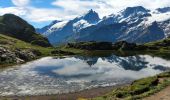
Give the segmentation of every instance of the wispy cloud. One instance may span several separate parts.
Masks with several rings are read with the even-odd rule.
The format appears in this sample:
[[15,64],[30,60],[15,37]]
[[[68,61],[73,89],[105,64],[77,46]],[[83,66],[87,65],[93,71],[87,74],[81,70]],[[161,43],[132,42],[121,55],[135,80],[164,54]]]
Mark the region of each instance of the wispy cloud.
[[139,6],[143,6],[149,9],[157,9],[155,8],[170,6],[170,0],[56,0],[56,1],[52,3],[54,5],[60,7],[64,9],[64,11],[68,12],[72,14],[81,14],[81,13],[86,11],[90,9],[93,9],[100,13],[100,16],[108,15],[109,14],[120,11],[121,10],[126,8],[127,7]]
[[[33,7],[29,7],[28,9],[28,13],[29,15],[25,17],[28,19],[34,22],[38,22],[49,21],[59,19],[59,17],[61,17],[60,20],[61,19],[63,14],[61,14],[62,12],[60,10],[56,9],[50,9],[40,8],[40,9]],[[59,13],[62,15],[57,14]]]
[[[40,23],[57,19],[70,19],[82,14],[86,12],[91,9],[93,9],[99,13],[101,18],[102,16],[108,15],[126,8],[126,7],[133,6],[143,6],[149,9],[155,9],[161,7],[165,7],[170,6],[170,0],[49,0],[51,3],[51,5],[46,6],[46,0],[11,0],[11,1],[14,5],[15,6],[0,8],[0,14],[11,13],[18,15],[29,21],[29,22]],[[33,7],[32,2],[41,2],[42,5],[42,1],[43,2],[45,6],[41,7],[39,7],[35,5]],[[52,7],[47,7],[50,6]]]
[[113,6],[106,2],[108,1],[105,0],[56,0],[56,1],[52,3],[54,5],[58,7],[61,7],[62,8],[64,12],[66,12],[70,15],[76,15],[74,14],[78,15],[83,13],[91,9],[93,9],[97,11],[98,12],[100,12],[101,16],[103,16],[109,13],[113,13]]
[[14,5],[23,7],[26,6],[30,3],[30,0],[12,0],[12,2]]
[[17,7],[9,7],[5,8],[0,8],[0,14],[3,15],[7,13],[12,13],[17,15],[22,16],[26,15],[27,13],[26,14],[27,10],[25,8]]

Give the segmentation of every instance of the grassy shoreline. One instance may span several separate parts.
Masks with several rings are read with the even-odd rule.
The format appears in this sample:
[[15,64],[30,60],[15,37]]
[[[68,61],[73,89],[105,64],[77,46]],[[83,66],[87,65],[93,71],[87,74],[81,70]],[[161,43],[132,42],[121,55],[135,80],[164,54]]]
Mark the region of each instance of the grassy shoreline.
[[113,89],[113,91],[108,93],[108,94],[94,98],[88,99],[84,99],[87,100],[136,100],[144,98],[154,94],[155,93],[156,93],[162,90],[168,86],[170,86],[170,72],[163,72],[163,73],[150,77],[145,78],[137,80],[133,82],[128,86],[124,86],[119,88]]

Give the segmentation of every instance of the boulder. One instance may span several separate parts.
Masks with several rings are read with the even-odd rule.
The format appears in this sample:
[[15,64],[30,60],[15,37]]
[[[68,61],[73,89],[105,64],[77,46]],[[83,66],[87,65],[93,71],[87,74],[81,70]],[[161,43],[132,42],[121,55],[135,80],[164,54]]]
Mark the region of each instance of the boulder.
[[11,51],[7,48],[3,47],[0,47],[0,64],[4,64],[15,63],[20,63],[24,61],[20,59],[15,55],[15,53]]

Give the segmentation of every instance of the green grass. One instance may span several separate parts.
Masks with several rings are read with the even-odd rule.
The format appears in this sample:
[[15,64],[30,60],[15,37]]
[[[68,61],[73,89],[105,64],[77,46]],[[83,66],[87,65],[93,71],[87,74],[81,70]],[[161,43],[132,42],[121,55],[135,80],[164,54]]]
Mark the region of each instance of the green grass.
[[14,38],[4,35],[0,34],[0,45],[6,47],[10,48],[12,50],[19,49],[23,49],[21,50],[26,49],[34,49],[40,51],[42,54],[42,56],[46,56],[50,55],[52,50],[54,50],[54,48],[52,47],[42,47],[37,45],[33,45],[29,43],[27,43],[18,39]]
[[[40,52],[41,54],[36,56],[35,58],[31,59],[28,60],[28,61],[37,59],[42,57],[49,56],[54,56],[51,54],[51,50],[52,51],[56,49],[52,47],[42,47],[37,45],[33,45],[29,43],[25,42],[15,38],[0,34],[0,46],[8,48],[9,51],[10,49],[10,51],[15,53],[16,51],[14,50],[27,50],[25,51],[34,50]],[[0,63],[0,68],[4,68],[10,66],[16,65],[18,63],[14,62],[7,62],[5,61]]]
[[120,100],[118,99],[125,100],[134,100],[143,98],[153,94],[163,89],[170,84],[170,72],[166,72],[155,76],[141,79],[139,80],[134,81],[131,85],[126,86],[115,89],[111,92],[103,96],[90,99],[88,100]]
[[167,38],[163,40],[159,40],[154,42],[147,43],[144,45],[153,46],[159,46],[163,44],[161,43],[169,43],[170,42],[170,38]]
[[82,54],[86,52],[86,50],[82,50],[73,48],[67,48],[63,46],[63,47],[56,48],[58,49],[66,52],[71,52],[77,54]]

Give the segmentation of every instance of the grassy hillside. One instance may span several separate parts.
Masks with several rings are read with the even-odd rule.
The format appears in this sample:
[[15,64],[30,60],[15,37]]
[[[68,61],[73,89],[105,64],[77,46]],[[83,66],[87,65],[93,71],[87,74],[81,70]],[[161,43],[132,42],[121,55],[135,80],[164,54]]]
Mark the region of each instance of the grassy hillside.
[[38,35],[35,31],[35,28],[31,25],[21,18],[15,15],[11,14],[6,14],[2,16],[0,16],[0,33],[6,35],[17,38],[18,39],[22,40],[26,42],[30,42],[28,43],[39,45],[45,47],[49,47],[51,46],[47,39],[47,38],[44,37],[39,34]]
[[27,62],[28,61],[34,60],[41,57],[45,56],[49,56],[51,55],[51,51],[52,51],[56,48],[50,47],[42,47],[37,45],[33,45],[31,44],[18,39],[4,35],[0,34],[0,67],[4,67],[13,65]]
[[153,55],[159,56],[167,59],[170,59],[170,51],[169,53],[170,49],[170,38],[166,38],[166,39],[158,41],[147,43],[143,45],[147,47],[147,53]]
[[42,47],[37,45],[33,45],[31,44],[18,39],[11,37],[1,34],[0,35],[0,46],[4,46],[5,47],[10,48],[10,50],[20,49],[24,50],[22,49],[34,49],[40,51],[42,54],[42,56],[50,55],[52,50],[54,50],[54,48],[52,47]]

